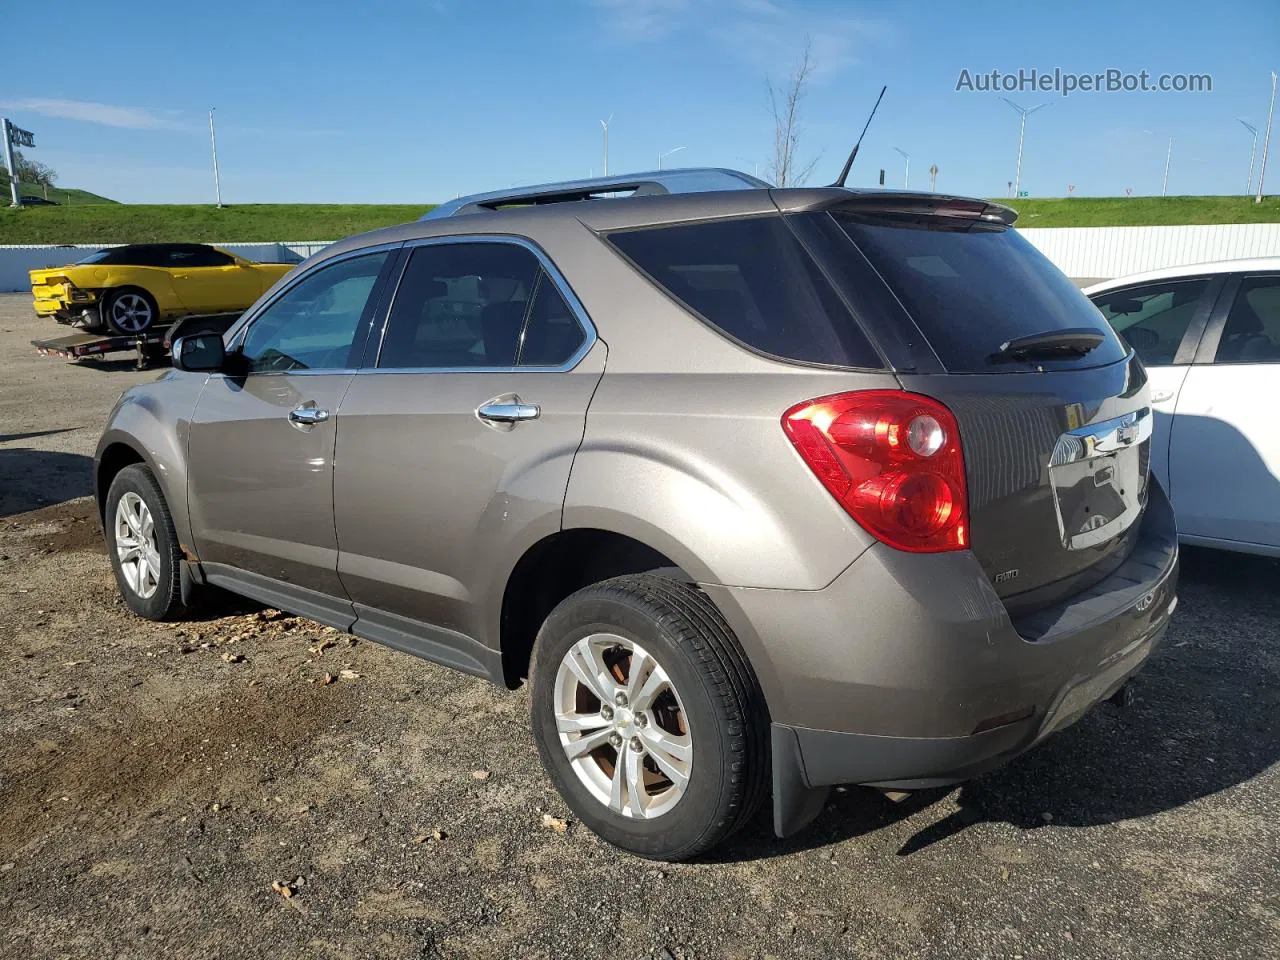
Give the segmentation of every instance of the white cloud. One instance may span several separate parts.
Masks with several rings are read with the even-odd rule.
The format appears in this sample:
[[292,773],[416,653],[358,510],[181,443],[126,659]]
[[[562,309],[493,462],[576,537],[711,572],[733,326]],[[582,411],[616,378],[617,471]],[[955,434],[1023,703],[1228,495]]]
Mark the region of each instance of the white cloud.
[[110,105],[87,101],[41,98],[24,99],[0,101],[0,108],[16,111],[33,113],[45,116],[131,129],[154,129],[171,125],[164,116],[145,109]]
[[706,37],[734,55],[771,74],[786,75],[807,40],[812,42],[815,81],[834,75],[856,61],[859,49],[867,42],[883,37],[889,30],[883,21],[847,16],[838,4],[801,6],[781,0],[591,0],[602,13],[605,27],[624,43],[654,41],[682,31]]
[[697,0],[593,0],[594,5],[604,11],[606,27],[619,38],[628,41],[643,41],[659,39],[681,26],[684,19],[697,4]]

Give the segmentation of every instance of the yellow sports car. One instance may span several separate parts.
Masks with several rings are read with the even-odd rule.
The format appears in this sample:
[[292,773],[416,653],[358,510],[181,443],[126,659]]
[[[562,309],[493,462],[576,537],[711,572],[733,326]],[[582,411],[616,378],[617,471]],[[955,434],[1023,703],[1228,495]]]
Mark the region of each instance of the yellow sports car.
[[69,324],[79,320],[86,329],[100,329],[104,324],[118,334],[136,334],[187,315],[242,312],[291,269],[293,264],[252,262],[215,247],[201,244],[137,244],[104,249],[68,266],[36,269],[29,271],[36,313]]

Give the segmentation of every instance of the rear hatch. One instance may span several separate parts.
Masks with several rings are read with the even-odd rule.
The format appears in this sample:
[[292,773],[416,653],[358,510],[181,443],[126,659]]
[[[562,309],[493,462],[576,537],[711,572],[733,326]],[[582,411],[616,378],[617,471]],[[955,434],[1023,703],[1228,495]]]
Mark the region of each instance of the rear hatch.
[[789,216],[794,228],[849,301],[864,329],[881,348],[904,388],[942,401],[957,417],[967,474],[972,550],[1013,615],[1045,607],[1105,577],[1127,557],[1145,503],[1152,423],[1144,372],[1086,297],[1011,227],[1013,212],[983,203],[930,196],[868,195],[824,211]]

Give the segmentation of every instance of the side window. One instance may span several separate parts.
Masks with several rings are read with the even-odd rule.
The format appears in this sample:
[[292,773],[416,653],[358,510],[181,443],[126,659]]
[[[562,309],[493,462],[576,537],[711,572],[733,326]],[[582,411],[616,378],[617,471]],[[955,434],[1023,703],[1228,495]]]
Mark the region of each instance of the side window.
[[231,257],[211,247],[201,246],[180,249],[174,256],[175,265],[195,267],[220,267],[229,265],[234,262]]
[[765,216],[613,232],[607,239],[645,275],[713,328],[754,350],[778,358],[809,363],[878,368],[883,364],[855,321],[817,265],[781,216]]
[[184,245],[171,247],[164,251],[163,265],[176,268],[185,267],[201,266],[198,247]]
[[572,310],[549,275],[544,270],[540,275],[517,361],[520,366],[559,366],[568,361],[584,342],[586,334]]
[[511,243],[461,242],[424,245],[413,250],[396,292],[377,366],[394,369],[436,369],[508,367],[516,365],[521,337],[541,268],[536,256],[523,247]]
[[1215,355],[1214,363],[1280,363],[1280,277],[1254,277],[1243,280],[1227,317]]
[[338,370],[356,365],[349,356],[362,319],[372,307],[371,292],[388,253],[382,252],[344,260],[317,270],[294,285],[252,322],[241,348],[249,373],[301,370]]
[[1107,292],[1096,296],[1093,301],[1116,332],[1130,344],[1147,366],[1169,365],[1173,363],[1183,339],[1192,321],[1209,281],[1205,279],[1162,282]]
[[140,246],[131,248],[128,255],[114,257],[109,261],[114,263],[153,267],[167,267],[171,265],[169,252],[168,248],[157,246]]

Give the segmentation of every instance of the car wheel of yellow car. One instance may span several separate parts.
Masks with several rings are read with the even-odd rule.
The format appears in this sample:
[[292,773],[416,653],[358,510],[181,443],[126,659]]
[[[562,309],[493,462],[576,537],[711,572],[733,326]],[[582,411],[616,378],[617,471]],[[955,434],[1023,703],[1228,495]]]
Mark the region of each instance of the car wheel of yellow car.
[[156,323],[158,308],[153,298],[142,289],[132,288],[113,292],[106,300],[103,310],[107,324],[115,332],[126,335],[139,334],[147,331]]

